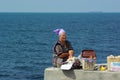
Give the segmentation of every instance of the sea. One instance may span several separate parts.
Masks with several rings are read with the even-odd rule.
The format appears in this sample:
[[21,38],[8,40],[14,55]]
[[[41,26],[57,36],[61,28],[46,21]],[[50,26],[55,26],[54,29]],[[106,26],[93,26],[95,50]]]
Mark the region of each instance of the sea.
[[52,61],[53,47],[55,43],[58,40],[58,36],[52,31],[58,28],[62,28],[66,31],[67,35],[67,40],[69,40],[74,48],[76,58],[79,54],[81,54],[81,50],[90,49],[95,50],[97,57],[97,63],[106,63],[107,61],[107,56],[112,55],[116,56],[120,55],[120,13],[95,13],[89,12],[91,13],[0,13],[0,80],[44,80],[44,70],[47,68],[52,66]]

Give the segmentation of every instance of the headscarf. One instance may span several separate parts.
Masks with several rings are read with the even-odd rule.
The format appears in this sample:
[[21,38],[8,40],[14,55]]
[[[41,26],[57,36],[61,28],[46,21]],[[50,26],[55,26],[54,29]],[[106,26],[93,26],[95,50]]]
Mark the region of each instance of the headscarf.
[[55,29],[54,32],[58,35],[60,36],[62,33],[66,33],[64,29]]

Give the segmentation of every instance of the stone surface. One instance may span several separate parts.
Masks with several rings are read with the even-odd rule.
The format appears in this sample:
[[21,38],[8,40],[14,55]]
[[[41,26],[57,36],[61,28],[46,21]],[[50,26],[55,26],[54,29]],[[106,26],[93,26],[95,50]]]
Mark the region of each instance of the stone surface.
[[120,78],[120,72],[116,72],[104,71],[85,71],[78,69],[71,70],[65,71],[64,71],[59,68],[49,67],[51,68],[46,68],[44,74],[44,80],[119,80]]

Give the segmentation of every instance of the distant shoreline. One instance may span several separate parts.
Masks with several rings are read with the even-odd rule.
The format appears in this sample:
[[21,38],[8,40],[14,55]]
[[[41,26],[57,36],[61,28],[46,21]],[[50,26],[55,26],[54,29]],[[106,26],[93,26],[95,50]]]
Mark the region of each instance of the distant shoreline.
[[55,13],[59,13],[57,14],[62,13],[71,13],[69,14],[74,13],[88,13],[95,14],[108,13],[120,13],[120,12],[0,12],[1,13],[52,13],[50,14]]

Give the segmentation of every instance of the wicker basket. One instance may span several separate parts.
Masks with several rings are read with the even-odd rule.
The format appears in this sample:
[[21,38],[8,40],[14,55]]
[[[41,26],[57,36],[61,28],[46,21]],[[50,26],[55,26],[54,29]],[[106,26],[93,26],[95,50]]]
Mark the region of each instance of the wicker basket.
[[87,58],[86,59],[82,59],[82,66],[83,70],[88,71],[93,71],[94,69],[95,61],[94,60],[92,61],[88,61]]

